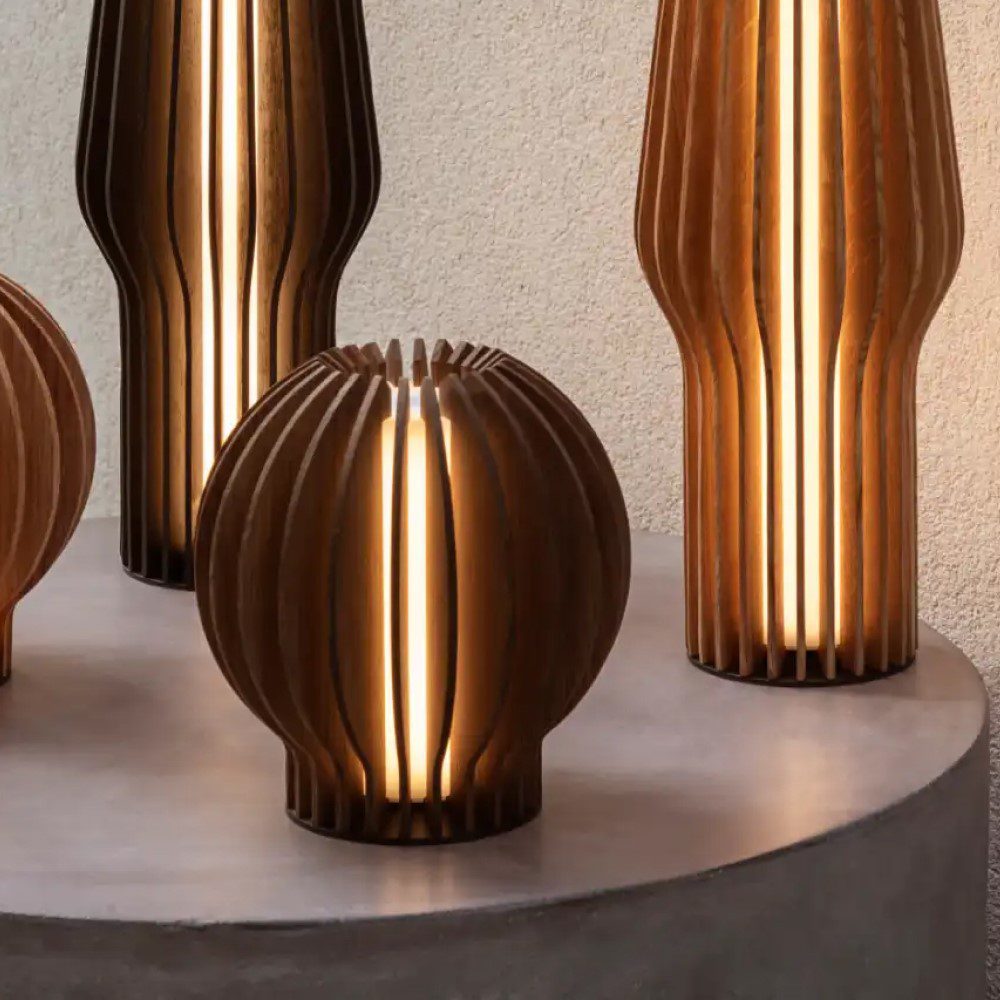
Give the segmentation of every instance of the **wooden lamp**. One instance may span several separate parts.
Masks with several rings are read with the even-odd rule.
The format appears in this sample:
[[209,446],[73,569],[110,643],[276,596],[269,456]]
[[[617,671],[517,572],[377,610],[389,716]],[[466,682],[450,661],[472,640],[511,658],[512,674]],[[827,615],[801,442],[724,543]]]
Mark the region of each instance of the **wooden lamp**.
[[205,489],[196,542],[196,589],[201,616],[211,647],[228,681],[251,710],[284,741],[287,749],[287,809],[293,820],[318,833],[358,840],[401,844],[471,839],[511,829],[531,819],[541,807],[541,744],[544,736],[564,719],[590,687],[617,637],[631,577],[627,512],[611,465],[593,430],[571,402],[539,374],[499,350],[438,342],[430,359],[419,341],[407,373],[396,341],[385,356],[374,346],[326,351],[281,382],[241,422],[224,449]]
[[202,487],[225,437],[265,389],[308,357],[334,344],[336,301],[341,275],[373,213],[379,186],[379,156],[361,0],[96,0],[81,114],[77,187],[84,216],[117,281],[121,302],[122,380],[122,558],[128,572],[150,582],[185,587],[192,585],[191,543]]
[[17,603],[37,584],[59,556],[79,523],[92,484],[95,462],[95,425],[91,401],[80,364],[68,339],[47,311],[28,292],[0,275],[0,513],[0,685],[11,676],[13,614]]
[[687,637],[691,658],[703,667],[742,679],[792,683],[854,681],[883,676],[911,664],[917,645],[915,377],[920,346],[960,262],[964,220],[937,0],[661,0],[638,197],[637,242],[643,269],[679,341],[684,370]]

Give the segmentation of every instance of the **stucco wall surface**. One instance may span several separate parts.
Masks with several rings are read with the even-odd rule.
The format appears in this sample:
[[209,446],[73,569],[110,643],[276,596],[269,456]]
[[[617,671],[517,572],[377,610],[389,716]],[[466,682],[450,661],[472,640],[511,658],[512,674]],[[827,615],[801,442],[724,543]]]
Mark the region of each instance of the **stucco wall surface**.
[[[639,273],[632,242],[632,211],[656,0],[424,0],[367,0],[367,9],[384,163],[384,190],[376,217],[344,280],[340,317],[343,341],[419,336],[489,341],[509,349],[553,377],[586,412],[611,451],[637,526],[680,531],[681,378],[675,345]],[[923,616],[971,654],[1000,701],[1000,374],[1000,252],[1000,8],[990,0],[942,0],[968,223],[965,257],[955,285],[926,342],[920,384],[921,574]],[[117,310],[111,278],[79,217],[74,186],[75,133],[91,0],[0,0],[0,268],[38,294],[67,328],[83,359],[95,401],[100,429],[98,471],[90,514],[114,513],[117,504],[118,362]],[[1000,998],[1000,840],[993,838],[992,879],[994,993]],[[995,740],[994,764],[1000,767],[1000,740]]]

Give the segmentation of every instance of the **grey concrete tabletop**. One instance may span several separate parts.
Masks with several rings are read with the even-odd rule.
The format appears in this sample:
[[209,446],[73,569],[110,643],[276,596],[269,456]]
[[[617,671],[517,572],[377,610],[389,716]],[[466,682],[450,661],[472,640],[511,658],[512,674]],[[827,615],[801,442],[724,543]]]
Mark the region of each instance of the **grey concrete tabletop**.
[[943,779],[980,740],[987,718],[983,686],[977,671],[951,643],[924,627],[920,660],[913,670],[876,684],[832,690],[774,690],[720,681],[688,665],[683,647],[679,539],[636,534],[633,594],[620,640],[597,683],[575,714],[545,742],[545,803],[541,819],[505,837],[460,846],[408,849],[362,846],[319,838],[293,826],[283,814],[284,756],[278,740],[257,722],[231,692],[208,651],[191,594],[157,589],[126,578],[118,563],[116,522],[87,521],[49,577],[24,601],[15,618],[15,678],[0,694],[0,914],[198,924],[336,921],[535,904],[593,896],[615,889],[680,880],[841,834]]

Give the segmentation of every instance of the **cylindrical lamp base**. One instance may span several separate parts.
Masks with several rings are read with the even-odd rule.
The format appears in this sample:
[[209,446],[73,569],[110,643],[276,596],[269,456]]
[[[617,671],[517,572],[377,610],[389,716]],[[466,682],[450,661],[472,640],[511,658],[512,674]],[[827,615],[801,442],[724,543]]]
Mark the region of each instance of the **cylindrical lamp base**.
[[185,552],[181,558],[165,561],[166,568],[163,573],[145,568],[142,563],[130,558],[125,546],[123,544],[121,551],[122,564],[125,574],[132,579],[151,586],[174,590],[193,591],[194,587],[192,558]]
[[700,663],[695,656],[689,656],[689,662],[702,671],[716,677],[737,682],[768,687],[808,688],[845,686],[864,684],[899,674],[909,669],[916,661],[916,656],[901,664],[890,664],[885,671],[869,672],[859,674],[841,669],[832,678],[826,675],[818,658],[807,660],[807,672],[805,678],[797,679],[793,668],[775,679],[759,674],[742,675],[735,672],[721,670],[713,666]]
[[452,796],[444,795],[439,803],[415,802],[405,808],[397,802],[387,802],[344,793],[342,781],[316,774],[306,761],[299,765],[290,753],[287,766],[287,814],[293,822],[313,833],[337,839],[391,846],[421,846],[473,841],[508,832],[528,823],[540,814],[542,802],[542,756],[539,748],[524,755],[518,765],[506,768],[506,773],[494,787],[487,787],[479,783],[466,783],[466,792]]

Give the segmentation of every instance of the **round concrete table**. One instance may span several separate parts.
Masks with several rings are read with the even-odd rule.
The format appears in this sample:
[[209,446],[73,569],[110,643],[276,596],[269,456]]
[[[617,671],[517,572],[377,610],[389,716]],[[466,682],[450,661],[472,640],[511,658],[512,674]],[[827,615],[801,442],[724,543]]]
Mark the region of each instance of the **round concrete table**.
[[772,690],[718,680],[688,665],[683,650],[679,540],[637,534],[632,599],[619,643],[598,683],[578,710],[545,744],[545,805],[541,819],[505,837],[461,846],[412,849],[369,847],[321,839],[293,826],[283,815],[284,751],[231,693],[208,652],[191,594],[155,589],[126,578],[117,562],[117,525],[86,522],[60,563],[15,615],[15,679],[0,692],[0,994],[12,997],[135,998],[461,998],[879,998],[969,998],[982,996],[987,826],[987,702],[979,674],[956,648],[925,627],[919,663],[901,676],[864,686],[823,691]]

